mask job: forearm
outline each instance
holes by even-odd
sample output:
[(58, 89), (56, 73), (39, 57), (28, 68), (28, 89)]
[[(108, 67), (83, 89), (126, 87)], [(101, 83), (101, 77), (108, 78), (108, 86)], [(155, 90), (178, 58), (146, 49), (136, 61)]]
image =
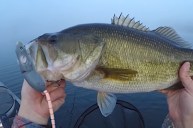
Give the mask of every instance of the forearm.
[(16, 116), (13, 121), (12, 128), (45, 128), (48, 126), (43, 126), (32, 122), (22, 117), (18, 116)]

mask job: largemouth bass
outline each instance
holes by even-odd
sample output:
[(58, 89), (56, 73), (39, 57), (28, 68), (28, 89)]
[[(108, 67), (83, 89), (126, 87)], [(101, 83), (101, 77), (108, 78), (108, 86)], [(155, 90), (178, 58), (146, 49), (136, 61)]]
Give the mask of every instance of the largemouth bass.
[[(98, 90), (97, 102), (101, 111), (104, 116), (108, 116), (114, 109), (116, 102), (116, 96), (112, 93), (122, 93), (145, 92), (164, 89), (170, 87), (179, 81), (178, 76), (178, 69), (183, 62), (188, 61), (192, 63), (193, 59), (193, 51), (190, 47), (190, 44), (185, 42), (172, 28), (166, 27), (160, 27), (154, 30), (150, 30), (139, 22), (135, 22), (134, 19), (120, 15), (119, 17), (114, 16), (111, 24), (104, 24), (98, 23), (78, 25), (73, 27), (68, 28), (59, 32), (45, 34), (35, 39), (25, 46), (26, 47), (32, 59), (37, 72), (41, 75), (44, 80), (55, 81), (62, 79), (65, 79), (71, 82), (76, 86), (91, 89)], [(191, 73), (193, 76), (193, 71), (191, 67)]]

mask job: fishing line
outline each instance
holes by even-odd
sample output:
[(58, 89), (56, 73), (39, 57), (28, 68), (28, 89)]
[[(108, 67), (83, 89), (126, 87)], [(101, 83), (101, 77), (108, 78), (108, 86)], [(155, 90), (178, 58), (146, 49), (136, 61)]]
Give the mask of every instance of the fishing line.
[(50, 96), (49, 92), (46, 90), (45, 89), (44, 94), (45, 94), (48, 105), (49, 112), (52, 126), (52, 128), (53, 128), (57, 127), (55, 125), (55, 120), (53, 108)]
[[(45, 94), (48, 105), (49, 112), (52, 126), (52, 128), (55, 128), (56, 126), (54, 114), (53, 108), (50, 96), (49, 92), (46, 90), (42, 92)], [(51, 86), (49, 85), (54, 86), (52, 85), (57, 84), (57, 87), (61, 85), (59, 84), (61, 80), (57, 81), (48, 81), (48, 80), (46, 81), (52, 83), (46, 86)]]

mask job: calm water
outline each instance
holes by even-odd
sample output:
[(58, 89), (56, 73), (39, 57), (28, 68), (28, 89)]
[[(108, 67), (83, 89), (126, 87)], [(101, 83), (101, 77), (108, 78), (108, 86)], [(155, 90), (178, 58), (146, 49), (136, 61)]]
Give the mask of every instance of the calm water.
[[(66, 90), (67, 94), (66, 102), (58, 112), (56, 112), (56, 120), (57, 126), (62, 127), (69, 128), (73, 127), (73, 126), (80, 114), (90, 106), (96, 103), (96, 92), (94, 91), (84, 89), (75, 87), (74, 87), (69, 82)], [(167, 113), (167, 106), (165, 96), (157, 92), (152, 92), (150, 93), (126, 94), (122, 95), (118, 95), (118, 99), (124, 100), (129, 102), (136, 106), (140, 111), (145, 120), (145, 124), (147, 128), (157, 128), (161, 127), (161, 125)], [(21, 87), (23, 79), (22, 75), (20, 73), (19, 68), (16, 61), (16, 57), (14, 51), (14, 44), (13, 43), (12, 47), (8, 47), (3, 50), (1, 50), (0, 58), (2, 58), (0, 62), (0, 81), (1, 81), (8, 86), (8, 88), (12, 90), (16, 95), (20, 97)]]

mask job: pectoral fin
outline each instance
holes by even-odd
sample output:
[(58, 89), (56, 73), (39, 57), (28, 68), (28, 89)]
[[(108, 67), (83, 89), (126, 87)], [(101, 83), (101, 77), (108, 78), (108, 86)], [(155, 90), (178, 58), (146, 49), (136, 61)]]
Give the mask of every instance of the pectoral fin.
[(100, 92), (98, 92), (97, 99), (97, 103), (102, 114), (102, 115), (106, 117), (111, 114), (114, 109), (115, 108), (117, 99), (115, 95), (110, 93)]
[(95, 70), (97, 70), (103, 73), (104, 74), (104, 78), (108, 79), (112, 79), (122, 81), (129, 81), (136, 77), (136, 76), (138, 72), (134, 70), (130, 69), (124, 69), (108, 68), (99, 67)]

